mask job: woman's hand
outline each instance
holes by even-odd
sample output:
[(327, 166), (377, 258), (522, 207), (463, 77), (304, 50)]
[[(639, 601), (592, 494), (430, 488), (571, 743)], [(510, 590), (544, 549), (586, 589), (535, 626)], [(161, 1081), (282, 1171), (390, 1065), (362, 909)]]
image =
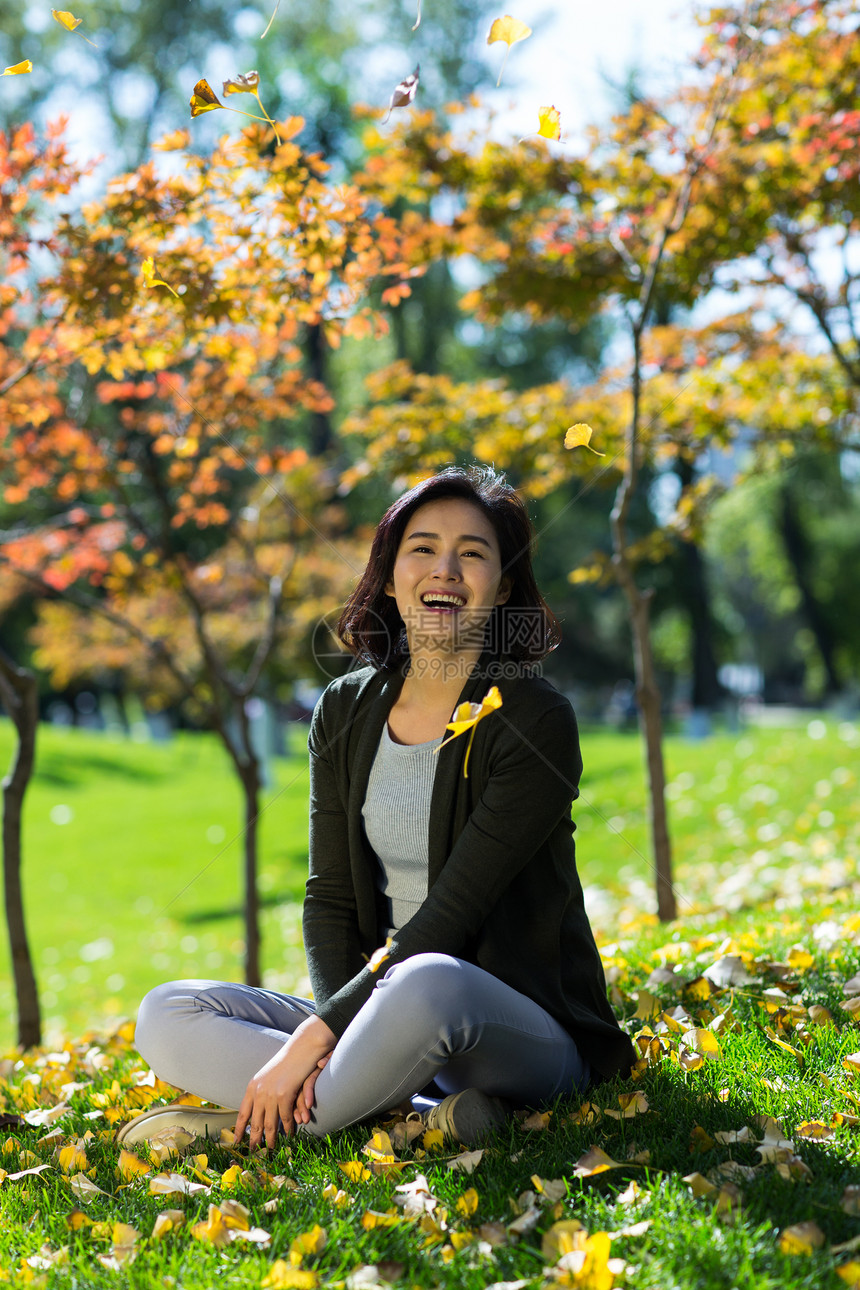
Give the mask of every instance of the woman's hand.
[(319, 1075), (328, 1063), (332, 1054), (328, 1053), (318, 1061), (317, 1066), (308, 1076), (296, 1101), (294, 1112), (294, 1118), (297, 1126), (302, 1123), (308, 1123), (310, 1119), (310, 1112), (314, 1104), (314, 1086)]
[(336, 1036), (320, 1018), (310, 1017), (300, 1025), (278, 1053), (255, 1074), (249, 1082), (240, 1107), (235, 1129), (236, 1141), (241, 1141), (246, 1126), (250, 1125), (249, 1146), (253, 1150), (260, 1146), (264, 1138), (267, 1146), (274, 1148), (280, 1126), (287, 1135), (292, 1133), (295, 1123), (308, 1122), (310, 1109), (303, 1096), (306, 1083), (312, 1079), (308, 1092), (313, 1105), (313, 1086), (321, 1068), (319, 1062), (325, 1064), (336, 1043)]

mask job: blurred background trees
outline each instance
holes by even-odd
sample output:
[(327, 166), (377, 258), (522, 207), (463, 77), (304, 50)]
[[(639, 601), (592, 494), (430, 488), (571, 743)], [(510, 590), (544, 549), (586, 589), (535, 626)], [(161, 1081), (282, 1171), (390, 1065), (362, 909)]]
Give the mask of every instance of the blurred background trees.
[[(321, 687), (340, 666), (323, 623), (360, 572), (373, 524), (399, 489), (444, 463), (492, 460), (527, 497), (538, 533), (537, 578), (564, 625), (564, 643), (545, 666), (586, 716), (630, 722), (645, 699), (625, 609), (647, 608), (651, 708), (656, 719), (680, 717), (697, 733), (745, 694), (792, 705), (857, 703), (856, 551), (860, 454), (857, 431), (860, 172), (858, 0), (751, 0), (701, 11), (702, 47), (678, 83), (657, 92), (632, 73), (613, 117), (570, 139), (546, 140), (524, 116), (517, 135), (499, 131), (488, 111), (498, 62), (484, 43), (494, 10), (477, 0), (432, 0), (421, 17), (395, 0), (282, 6), (265, 41), (263, 5), (121, 6), (111, 1), (75, 10), (95, 50), (39, 11), (1, 3), (4, 62), (33, 58), (33, 73), (0, 79), (6, 125), (0, 143), (0, 635), (10, 657), (38, 672), (43, 709), (57, 693), (128, 696), (219, 732), (246, 788), (246, 821), (255, 820), (262, 768), (249, 723), (250, 700), (294, 708), (302, 684)], [(280, 134), (214, 111), (189, 122), (188, 95), (202, 76), (213, 85), (253, 66)], [(381, 122), (392, 88), (420, 62), (416, 105)], [(592, 449), (565, 450), (565, 431), (578, 421), (593, 427)], [(50, 119), (73, 102), (73, 151)], [(82, 159), (81, 134), (108, 157), (95, 172)]]

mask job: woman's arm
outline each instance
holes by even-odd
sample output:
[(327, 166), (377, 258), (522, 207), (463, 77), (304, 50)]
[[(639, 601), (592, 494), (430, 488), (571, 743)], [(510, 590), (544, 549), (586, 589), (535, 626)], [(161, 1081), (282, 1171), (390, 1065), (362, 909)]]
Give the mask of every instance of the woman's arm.
[[(240, 1142), (246, 1127), (250, 1125), (250, 1148), (256, 1149), (265, 1137), (266, 1146), (275, 1147), (280, 1125), (288, 1136), (292, 1133), (295, 1123), (306, 1122), (309, 1118), (306, 1089), (310, 1077), (314, 1080), (336, 1044), (336, 1037), (326, 1024), (317, 1017), (308, 1017), (290, 1037), (281, 1050), (250, 1080), (240, 1107), (235, 1129), (236, 1141)], [(313, 1083), (310, 1084), (311, 1104)]]
[[(381, 970), (418, 953), (433, 951), (457, 955), (479, 932), (495, 903), (556, 827), (569, 816), (571, 801), (577, 796), (581, 765), (577, 727), (572, 707), (561, 695), (558, 702), (544, 711), (541, 704), (524, 719), (514, 720), (501, 709), (490, 718), (500, 727), (493, 735), (499, 746), (489, 778), (444, 867), (418, 911), (397, 933)], [(365, 967), (323, 1003), (318, 1011), (335, 1033), (340, 1034), (371, 993), (378, 975)]]

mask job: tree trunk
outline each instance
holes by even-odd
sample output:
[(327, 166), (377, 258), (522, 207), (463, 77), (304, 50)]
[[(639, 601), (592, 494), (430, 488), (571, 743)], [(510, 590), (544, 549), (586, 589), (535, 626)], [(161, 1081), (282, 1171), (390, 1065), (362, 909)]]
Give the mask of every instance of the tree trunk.
[(837, 693), (843, 688), (835, 663), (835, 645), (834, 636), (824, 610), (812, 586), (810, 575), (811, 555), (809, 544), (801, 522), (795, 501), (788, 486), (784, 486), (779, 492), (778, 523), (787, 557), (791, 566), (801, 598), (804, 617), (815, 638), (825, 671), (827, 695)]
[[(325, 387), (327, 383), (326, 343), (321, 324), (309, 325), (307, 330), (306, 347), (307, 371), (310, 378)], [(330, 416), (327, 412), (315, 411), (311, 413), (311, 439), (310, 450), (312, 456), (320, 456), (329, 448), (333, 441), (334, 437)]]
[[(684, 600), (691, 631), (691, 660), (692, 682), (691, 705), (693, 709), (714, 710), (719, 705), (726, 692), (719, 680), (713, 645), (714, 626), (704, 560), (697, 543), (681, 540)], [(686, 459), (679, 458), (674, 469), (683, 488), (690, 487), (694, 478), (693, 467)]]
[(671, 849), (665, 799), (665, 774), (662, 745), (661, 697), (656, 678), (650, 632), (649, 608), (651, 593), (640, 591), (628, 556), (627, 519), (638, 476), (640, 407), (641, 401), (641, 326), (633, 330), (632, 411), (626, 437), (624, 472), (618, 487), (611, 516), (611, 527), (615, 576), (628, 601), (634, 649), (634, 660), (640, 728), (644, 739), (649, 792), (650, 818), (658, 913), (661, 922), (676, 919), (677, 913), (673, 884)]
[(33, 770), (38, 712), (36, 679), (27, 669), (17, 667), (0, 649), (0, 698), (17, 730), (18, 745), (11, 769), (2, 782), (3, 796), (3, 863), (5, 906), (18, 1018), (18, 1044), (25, 1049), (41, 1043), (41, 1018), (37, 987), (26, 931), (21, 881), (21, 829), (23, 800)]
[(248, 985), (257, 986), (262, 984), (260, 961), (259, 898), (257, 876), (257, 826), (259, 811), (259, 775), (257, 763), (255, 758), (252, 764), (243, 768), (241, 772), (245, 807), (244, 860), (245, 959), (245, 980)]

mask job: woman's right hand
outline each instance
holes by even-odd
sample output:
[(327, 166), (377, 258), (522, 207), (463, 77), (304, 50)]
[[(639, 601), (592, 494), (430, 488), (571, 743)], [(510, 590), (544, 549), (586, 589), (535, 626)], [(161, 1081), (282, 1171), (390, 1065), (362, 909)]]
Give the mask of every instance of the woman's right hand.
[(267, 1146), (274, 1149), (280, 1127), (288, 1136), (295, 1129), (297, 1105), (308, 1079), (319, 1074), (318, 1062), (327, 1060), (337, 1041), (337, 1037), (318, 1017), (312, 1017), (303, 1022), (276, 1055), (250, 1079), (241, 1104), (235, 1130), (236, 1142), (241, 1141), (246, 1127), (250, 1125), (249, 1145), (253, 1151), (265, 1141)]
[(294, 1118), (297, 1125), (310, 1122), (310, 1113), (315, 1101), (314, 1088), (319, 1075), (331, 1059), (332, 1052), (329, 1052), (317, 1062), (317, 1067), (308, 1076), (296, 1101), (294, 1112)]

